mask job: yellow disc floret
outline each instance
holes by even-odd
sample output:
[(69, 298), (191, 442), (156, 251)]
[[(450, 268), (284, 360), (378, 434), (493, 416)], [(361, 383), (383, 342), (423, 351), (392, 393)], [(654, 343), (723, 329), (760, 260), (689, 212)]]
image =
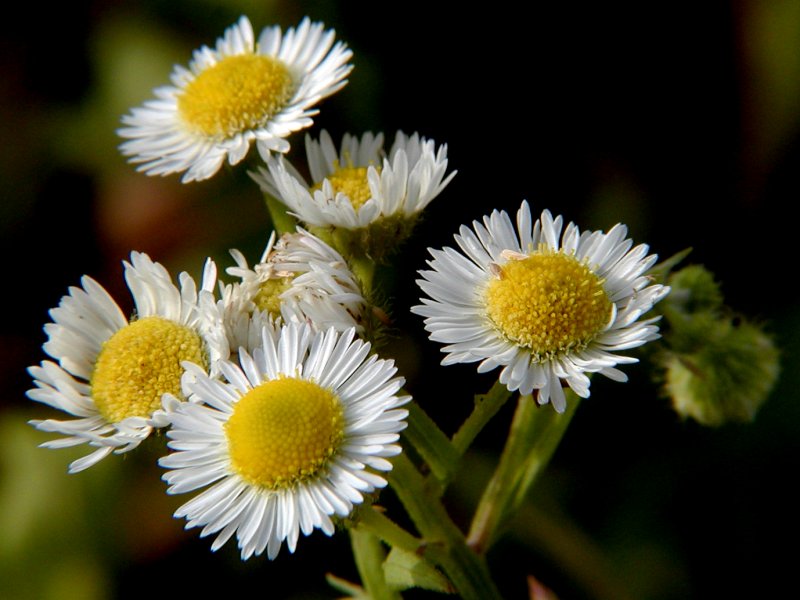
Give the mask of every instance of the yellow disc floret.
[(150, 316), (134, 321), (118, 331), (104, 343), (98, 356), (91, 378), (91, 396), (101, 415), (109, 422), (116, 423), (128, 417), (148, 417), (161, 406), (162, 395), (168, 392), (180, 397), (181, 389), (182, 361), (189, 361), (205, 366), (203, 346), (200, 336), (190, 328), (157, 316)]
[(183, 120), (191, 130), (213, 138), (225, 138), (262, 125), (284, 107), (291, 97), (294, 85), (290, 72), (282, 62), (272, 57), (255, 54), (242, 54), (222, 58), (219, 62), (205, 69), (188, 85), (178, 99), (178, 111)]
[(281, 277), (274, 279), (269, 279), (261, 283), (253, 301), (259, 310), (267, 312), (275, 317), (281, 316), (280, 305), (281, 307), (281, 294), (290, 289), (293, 277)]
[(313, 382), (291, 377), (284, 377), (264, 383), (245, 394), (234, 406), (234, 411), (225, 426), (232, 468), (249, 483), (269, 489), (290, 487), (319, 473), (327, 464), (338, 448), (344, 436), (344, 417), (341, 403), (335, 394)]
[[(334, 172), (326, 177), (332, 186), (335, 193), (342, 193), (348, 197), (354, 209), (358, 210), (362, 206), (372, 197), (367, 178), (368, 167), (341, 166), (336, 162)], [(313, 186), (312, 190), (316, 190), (321, 189), (322, 183)]]
[(603, 287), (603, 281), (586, 264), (567, 254), (545, 250), (526, 257), (511, 260), (497, 269), (498, 277), (490, 282), (486, 294), (487, 314), (492, 323), (508, 339), (531, 350), (533, 362), (540, 362), (575, 349), (583, 349), (601, 331), (607, 326), (612, 314), (612, 304)]

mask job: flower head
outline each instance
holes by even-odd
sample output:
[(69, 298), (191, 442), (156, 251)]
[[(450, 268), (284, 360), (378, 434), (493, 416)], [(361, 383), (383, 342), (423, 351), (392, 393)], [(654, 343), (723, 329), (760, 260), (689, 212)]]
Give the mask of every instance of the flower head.
[(254, 178), (265, 192), (279, 199), (302, 221), (313, 227), (326, 228), (332, 227), (361, 233), (353, 243), (361, 247), (367, 246), (372, 255), (380, 254), (382, 249), (375, 247), (388, 239), (396, 244), (409, 234), (417, 216), (444, 189), (456, 173), (447, 174), (447, 145), (441, 145), (437, 150), (433, 141), (415, 134), (408, 136), (399, 131), (387, 156), (384, 150), (384, 134), (365, 133), (360, 140), (346, 133), (338, 152), (328, 132), (322, 131), (319, 142), (306, 136), (306, 150), (312, 182), (309, 186), (293, 167), (281, 158), (267, 160), (267, 168), (261, 168)]
[(266, 551), (274, 559), (285, 540), (292, 553), (301, 531), (306, 536), (317, 527), (330, 536), (335, 529), (331, 516), (345, 517), (370, 493), (386, 485), (386, 480), (376, 473), (392, 469), (388, 458), (401, 452), (397, 442), (408, 411), (398, 408), (411, 398), (397, 395), (403, 383), (392, 362), (370, 354), (370, 345), (355, 338), (355, 330), (317, 332), (306, 324), (290, 324), (274, 333), (264, 329), (262, 344), (251, 353), (240, 351), (239, 364), (223, 361), (220, 366), (225, 382), (208, 376), (198, 367), (185, 382), (191, 401), (179, 404), (171, 414), (170, 447), (174, 452), (159, 461), (162, 466), (171, 470), (162, 477), (170, 484), (169, 493), (178, 494), (208, 488), (178, 509), (174, 516), (188, 519), (186, 528), (202, 526), (201, 536), (217, 534), (211, 550), (219, 548), (236, 533), (243, 560)]
[(562, 379), (581, 397), (589, 397), (589, 373), (598, 372), (621, 382), (627, 378), (615, 365), (636, 362), (635, 358), (618, 355), (619, 351), (634, 348), (658, 337), (657, 318), (637, 320), (670, 291), (667, 286), (653, 284), (645, 273), (658, 258), (649, 254), (647, 245), (633, 247), (624, 225), (616, 225), (607, 233), (595, 231), (580, 232), (572, 222), (564, 228), (561, 216), (554, 219), (546, 209), (534, 224), (526, 201), (517, 213), (516, 231), (507, 213), (495, 211), (469, 228), (463, 225), (455, 239), (462, 252), (455, 249), (431, 250), (430, 270), (421, 271), (420, 287), (429, 296), (411, 310), (425, 317), (425, 326), (432, 340), (445, 343), (443, 364), (480, 361), (480, 373), (502, 366), (499, 380), (510, 389), (527, 395), (537, 389), (539, 404), (551, 402), (559, 413), (566, 408)]
[(223, 302), (228, 323), (246, 323), (253, 311), (260, 311), (284, 322), (308, 322), (317, 329), (322, 330), (332, 327), (340, 332), (353, 326), (361, 330), (366, 304), (358, 282), (342, 256), (324, 242), (301, 228), (294, 233), (286, 233), (277, 239), (272, 235), (259, 262), (251, 268), (239, 250), (230, 251), (237, 265), (226, 271), (241, 280), (223, 291)]
[(221, 328), (211, 292), (216, 280), (216, 270), (212, 262), (207, 263), (199, 296), (194, 280), (186, 273), (180, 275), (180, 290), (175, 286), (165, 268), (144, 254), (132, 252), (130, 263), (125, 262), (125, 277), (134, 299), (136, 310), (135, 318), (129, 321), (108, 293), (92, 278), (84, 275), (81, 288), (73, 287), (50, 314), (53, 321), (44, 327), (49, 339), (44, 345), (44, 351), (58, 362), (46, 361), (29, 369), (37, 388), (27, 391), (30, 398), (62, 410), (78, 418), (64, 421), (51, 419), (31, 421), (38, 429), (68, 436), (41, 444), (51, 449), (86, 443), (98, 449), (73, 463), (68, 470), (74, 473), (90, 467), (113, 451), (120, 453), (135, 449), (157, 427), (163, 426), (162, 398), (166, 393), (181, 397), (182, 361), (191, 361), (206, 365), (229, 356), (227, 338)]
[(335, 43), (333, 30), (324, 31), (322, 24), (304, 19), (296, 29), (290, 27), (284, 34), (279, 27), (265, 28), (256, 42), (251, 24), (246, 17), (241, 17), (217, 42), (215, 50), (204, 46), (195, 52), (188, 69), (177, 65), (171, 77), (173, 84), (154, 89), (156, 99), (148, 101), (122, 118), (125, 126), (118, 131), (120, 136), (129, 140), (120, 145), (120, 150), (149, 175), (165, 175), (184, 172), (183, 182), (207, 179), (217, 172), (226, 158), (232, 166), (245, 157), (253, 140), (262, 156), (289, 150), (286, 136), (311, 125), (316, 103), (343, 87), (352, 68), (348, 63), (351, 53), (342, 42)]

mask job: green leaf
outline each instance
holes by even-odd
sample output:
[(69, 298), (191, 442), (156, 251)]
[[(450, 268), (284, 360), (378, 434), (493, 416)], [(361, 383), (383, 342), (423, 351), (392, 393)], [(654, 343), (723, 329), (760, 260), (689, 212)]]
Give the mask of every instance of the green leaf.
[(353, 552), (357, 568), (369, 598), (373, 600), (400, 600), (400, 596), (393, 587), (388, 584), (380, 571), (386, 555), (384, 548), (378, 537), (368, 530), (363, 528), (354, 527), (349, 530)]
[(665, 283), (667, 278), (674, 268), (688, 256), (692, 252), (692, 248), (687, 248), (676, 253), (670, 257), (656, 264), (648, 271), (648, 275), (654, 278), (657, 283)]
[(415, 587), (442, 593), (453, 594), (455, 590), (447, 578), (428, 561), (416, 554), (395, 547), (390, 552), (383, 566), (385, 579), (388, 585), (394, 589), (401, 590)]

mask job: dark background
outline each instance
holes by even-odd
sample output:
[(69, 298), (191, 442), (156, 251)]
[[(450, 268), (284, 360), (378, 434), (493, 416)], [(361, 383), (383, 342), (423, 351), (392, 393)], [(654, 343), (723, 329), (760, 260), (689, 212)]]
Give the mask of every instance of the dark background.
[[(4, 267), (0, 367), (0, 598), (125, 598), (251, 589), (268, 597), (334, 597), (322, 578), (329, 571), (354, 580), (346, 535), (302, 539), (295, 556), (239, 562), (233, 544), (216, 554), (169, 515), (181, 499), (166, 498), (154, 460), (162, 451), (161, 440), (125, 459), (111, 458), (90, 472), (67, 477), (68, 452), (36, 449), (46, 437), (23, 423), (53, 413), (25, 399), (27, 365), (40, 362), (47, 311), (86, 272), (104, 284), (127, 310), (120, 263), (132, 249), (145, 251), (176, 273), (184, 269), (198, 277), (206, 255), (227, 266), (227, 248), (239, 247), (255, 260), (270, 230), (262, 200), (242, 169), (225, 169), (210, 181), (182, 186), (176, 177), (155, 179), (136, 173), (117, 152), (119, 117), (167, 81), (173, 63), (187, 64), (192, 50), (213, 41), (243, 13), (250, 17), (256, 31), (269, 24), (294, 25), (306, 14), (334, 28), (353, 50), (355, 68), (345, 89), (323, 103), (312, 134), (326, 127), (336, 139), (345, 132), (413, 130), (448, 146), (450, 165), (460, 173), (431, 205), (415, 236), (396, 259), (396, 288), (388, 288), (398, 329), (410, 332), (396, 356), (415, 396), (450, 434), (467, 414), (473, 392), (487, 390), (493, 380), (475, 375), (473, 365), (441, 368), (439, 349), (426, 341), (421, 321), (407, 312), (418, 299), (413, 272), (423, 267), (428, 248), (449, 244), (458, 227), (497, 208), (515, 211), (523, 198), (590, 229), (626, 222), (632, 237), (664, 258), (691, 245), (691, 262), (706, 264), (720, 279), (729, 304), (773, 332), (783, 352), (783, 379), (753, 424), (707, 429), (677, 417), (643, 365), (628, 368), (630, 384), (596, 381), (527, 510), (489, 556), (508, 597), (525, 597), (525, 574), (533, 574), (563, 598), (631, 598), (783, 597), (793, 585), (798, 494), (791, 483), (800, 471), (800, 425), (797, 396), (798, 325), (794, 210), (800, 188), (800, 2), (789, 1), (563, 4), (490, 3), (470, 12), (460, 3), (408, 1), (381, 8), (364, 2), (147, 2), (100, 1), (18, 6), (0, 24), (0, 256)], [(459, 482), (448, 502), (466, 522), (472, 497), (503, 443), (511, 406), (497, 416), (470, 456), (472, 479)], [(293, 138), (292, 158), (302, 160), (302, 134)]]

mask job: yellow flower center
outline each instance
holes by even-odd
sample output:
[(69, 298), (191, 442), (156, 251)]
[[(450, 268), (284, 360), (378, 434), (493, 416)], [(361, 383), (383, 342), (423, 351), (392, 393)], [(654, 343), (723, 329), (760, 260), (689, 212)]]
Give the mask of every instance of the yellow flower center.
[(235, 404), (233, 413), (225, 425), (232, 468), (249, 483), (269, 489), (286, 488), (314, 476), (325, 467), (338, 448), (344, 436), (344, 417), (341, 403), (335, 394), (310, 381), (289, 377), (284, 377), (264, 383), (248, 392)]
[[(331, 184), (335, 193), (342, 193), (348, 197), (354, 209), (358, 210), (362, 206), (372, 197), (367, 178), (368, 167), (357, 167), (349, 166), (343, 167), (336, 163), (334, 172), (326, 177)], [(321, 189), (322, 183), (313, 186), (312, 191)]]
[(205, 69), (188, 85), (178, 99), (178, 111), (183, 120), (192, 130), (213, 138), (224, 138), (261, 126), (281, 110), (292, 96), (294, 85), (290, 72), (282, 62), (272, 57), (255, 54), (242, 54), (222, 58), (219, 62)]
[(588, 266), (570, 255), (545, 250), (517, 260), (511, 260), (499, 269), (499, 278), (491, 281), (486, 292), (487, 313), (490, 320), (506, 338), (521, 346), (530, 348), (533, 362), (541, 362), (574, 349), (583, 349), (609, 323), (613, 306), (603, 287), (603, 280), (593, 273)]
[(150, 316), (135, 321), (118, 331), (104, 343), (98, 356), (91, 378), (91, 395), (101, 415), (109, 422), (116, 423), (128, 417), (147, 417), (160, 407), (162, 395), (168, 392), (181, 397), (181, 361), (189, 361), (205, 366), (202, 340), (196, 332), (187, 327), (157, 316)]
[(256, 306), (259, 310), (267, 312), (275, 317), (279, 317), (281, 313), (280, 309), (281, 305), (281, 294), (290, 289), (293, 277), (281, 277), (283, 278), (270, 279), (261, 284), (253, 300)]

